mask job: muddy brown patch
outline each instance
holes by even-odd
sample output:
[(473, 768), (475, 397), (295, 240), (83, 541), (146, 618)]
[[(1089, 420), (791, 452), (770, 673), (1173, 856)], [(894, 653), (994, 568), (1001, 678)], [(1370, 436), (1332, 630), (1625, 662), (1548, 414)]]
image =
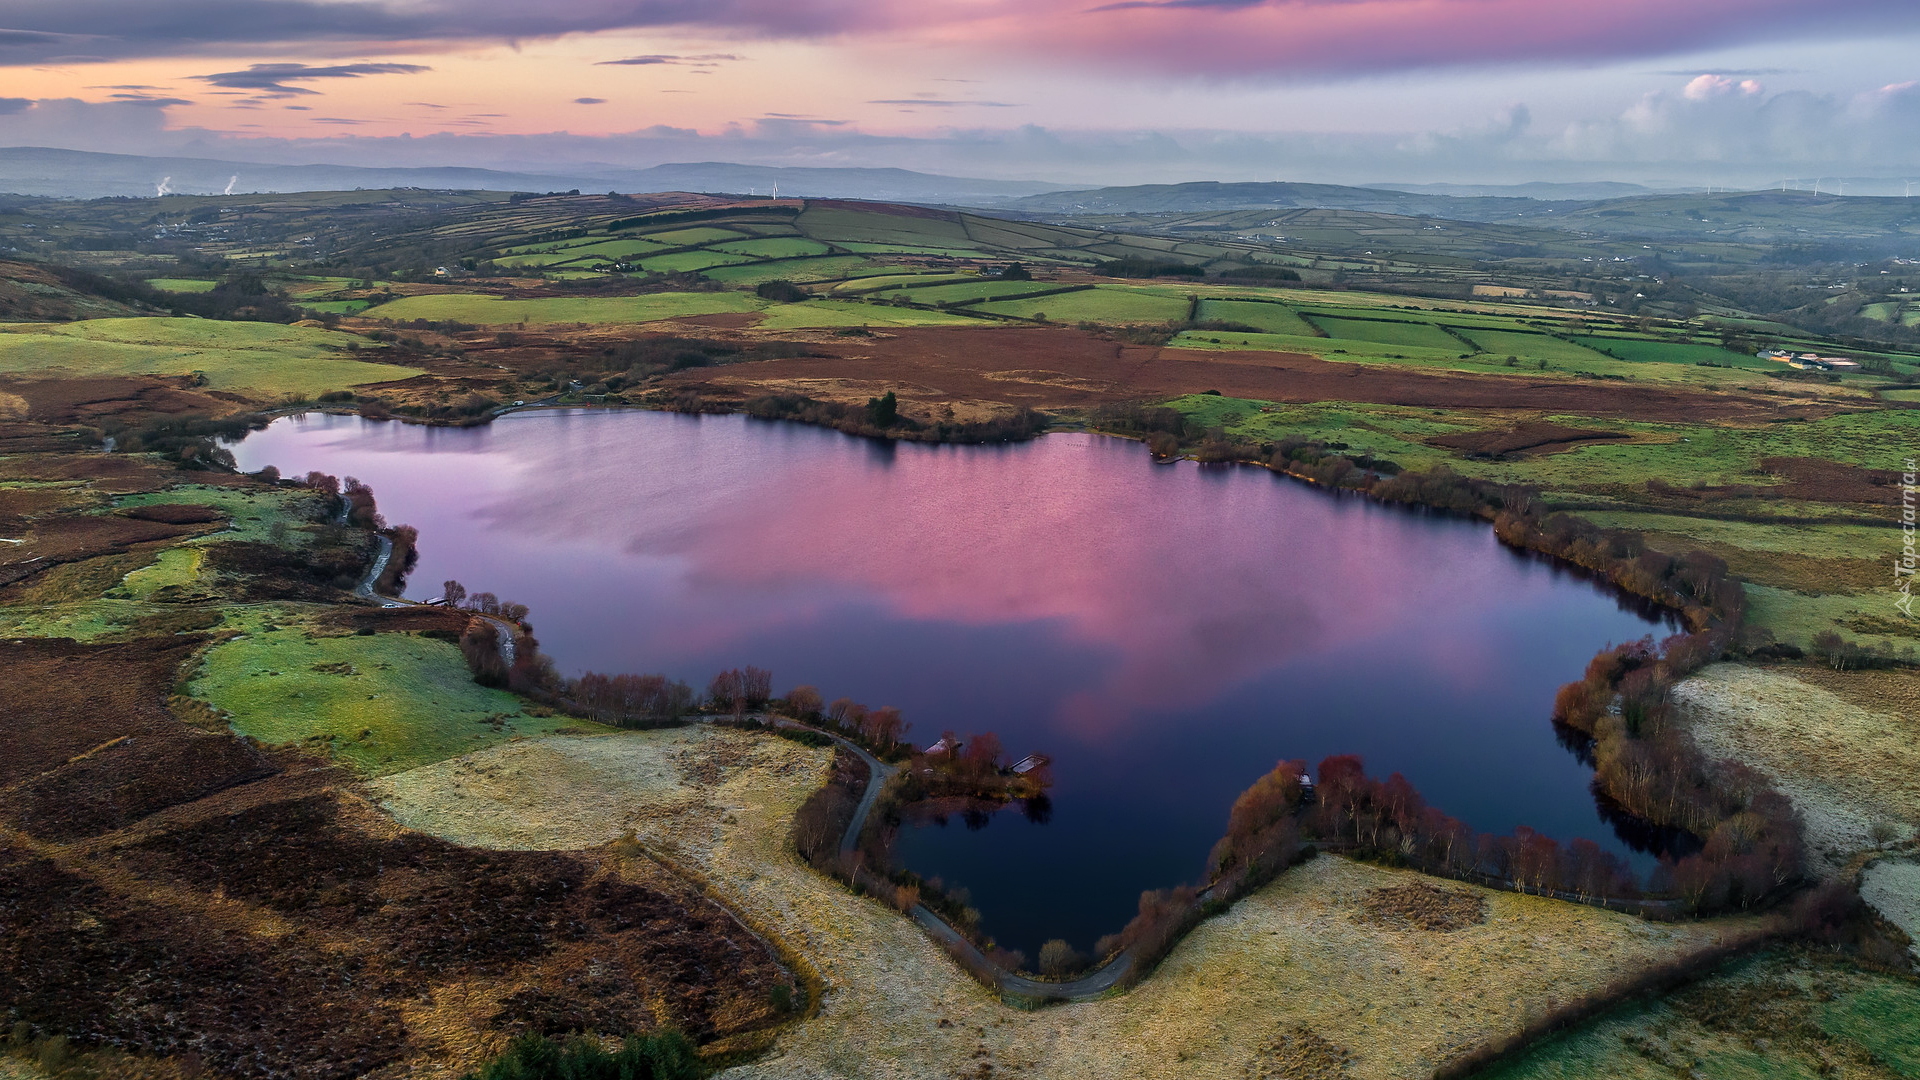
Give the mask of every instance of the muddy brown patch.
[(1261, 1049), (1247, 1073), (1251, 1080), (1333, 1080), (1346, 1075), (1353, 1058), (1350, 1052), (1303, 1026), (1281, 1035), (1276, 1041)]
[(1356, 921), (1390, 929), (1450, 932), (1485, 923), (1488, 911), (1487, 898), (1477, 893), (1439, 887), (1423, 883), (1372, 889), (1362, 897)]

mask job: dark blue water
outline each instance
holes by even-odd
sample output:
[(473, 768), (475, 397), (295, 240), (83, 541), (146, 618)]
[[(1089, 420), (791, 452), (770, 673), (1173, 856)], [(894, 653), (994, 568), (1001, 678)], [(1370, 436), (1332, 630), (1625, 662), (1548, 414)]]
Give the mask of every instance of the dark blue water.
[(974, 830), (959, 820), (907, 830), (897, 847), (906, 866), (969, 888), (991, 934), (1033, 956), (1042, 940), (1064, 936), (1083, 949), (1130, 918), (1140, 891), (1196, 879), (1234, 797), (1278, 760), (1358, 752), (1376, 775), (1403, 771), (1431, 802), (1478, 828), (1502, 833), (1520, 825), (1625, 851), (1594, 809), (1587, 770), (1556, 742), (1548, 719), (1553, 693), (1601, 647), (1662, 629), (1590, 583), (1498, 545), (1487, 526), (1333, 495), (1250, 468), (1155, 465), (1137, 443), (1064, 434), (1013, 447), (893, 447), (804, 426), (640, 412), (514, 414), (482, 429), (439, 429), (317, 415), (280, 421), (235, 448), (242, 467), (352, 474), (373, 485), (386, 518), (420, 528), (422, 558), (408, 595), (432, 598), (447, 577), (531, 606), (541, 644), (565, 672), (660, 671), (703, 687), (716, 670), (751, 663), (774, 670), (777, 690), (810, 682), (826, 695), (900, 707), (925, 743), (944, 729), (997, 732), (1015, 755), (1041, 750), (1056, 759), (1051, 819), (1040, 825), (1005, 810)]

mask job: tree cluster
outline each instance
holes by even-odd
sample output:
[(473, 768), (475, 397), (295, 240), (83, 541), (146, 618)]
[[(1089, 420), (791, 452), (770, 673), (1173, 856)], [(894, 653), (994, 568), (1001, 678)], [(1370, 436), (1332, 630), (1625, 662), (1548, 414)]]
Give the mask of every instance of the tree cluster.
[(987, 420), (962, 422), (947, 420), (924, 423), (899, 413), (896, 397), (890, 414), (884, 397), (870, 400), (865, 406), (821, 400), (795, 394), (774, 394), (750, 399), (740, 406), (740, 412), (763, 419), (796, 421), (830, 427), (852, 434), (910, 441), (966, 444), (1019, 441), (1036, 437), (1045, 431), (1051, 418), (1045, 413), (1023, 407), (1012, 415)]
[(602, 723), (629, 728), (654, 726), (676, 722), (693, 707), (693, 690), (684, 682), (670, 679), (662, 675), (602, 675), (590, 671), (566, 684), (565, 695), (587, 717)]
[(1125, 258), (1097, 263), (1094, 268), (1095, 273), (1105, 276), (1133, 278), (1173, 277), (1205, 278), (1206, 272), (1202, 266), (1169, 261), (1150, 260), (1143, 258)]
[(826, 726), (866, 746), (879, 756), (890, 757), (898, 752), (912, 724), (904, 720), (899, 709), (891, 706), (872, 708), (843, 696), (827, 705), (820, 717)]
[(770, 671), (749, 665), (741, 669), (727, 669), (717, 674), (709, 683), (708, 700), (713, 707), (729, 711), (738, 719), (743, 718), (747, 712), (764, 709), (772, 698), (772, 676)]
[(1701, 911), (1750, 906), (1802, 877), (1804, 845), (1801, 824), (1791, 804), (1758, 771), (1734, 761), (1706, 759), (1684, 729), (1670, 697), (1673, 685), (1719, 655), (1723, 645), (1716, 631), (1672, 636), (1658, 646), (1649, 638), (1601, 652), (1590, 664), (1583, 679), (1561, 687), (1555, 702), (1555, 721), (1589, 739), (1597, 789), (1628, 813), (1653, 824), (1683, 831), (1700, 841), (1699, 850), (1662, 866), (1650, 888), (1678, 896), (1690, 910)]

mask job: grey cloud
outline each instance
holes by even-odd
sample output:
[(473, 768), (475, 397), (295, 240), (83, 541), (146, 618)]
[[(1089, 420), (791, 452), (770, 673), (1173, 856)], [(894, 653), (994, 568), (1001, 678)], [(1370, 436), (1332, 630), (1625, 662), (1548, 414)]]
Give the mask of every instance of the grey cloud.
[(744, 57), (731, 54), (711, 54), (688, 56), (665, 54), (650, 54), (613, 60), (597, 62), (595, 66), (649, 66), (660, 65), (712, 67), (722, 62), (741, 61)]
[(867, 104), (906, 106), (959, 107), (1014, 108), (1023, 106), (1018, 103), (1009, 103), (990, 101), (914, 98), (916, 99), (887, 99), (869, 100)]
[(356, 78), (372, 75), (421, 73), (432, 69), (421, 65), (394, 63), (363, 63), (316, 67), (298, 63), (264, 63), (252, 65), (244, 71), (224, 72), (191, 77), (218, 87), (258, 92), (268, 97), (281, 97), (319, 94), (314, 90), (287, 84), (294, 82), (319, 79)]
[(607, 99), (595, 97), (581, 97), (573, 99), (573, 103), (584, 105), (595, 105), (607, 103)]
[(34, 104), (33, 99), (21, 98), (0, 97), (0, 115), (9, 115), (23, 112)]
[(675, 161), (724, 161), (765, 165), (898, 167), (945, 174), (1094, 185), (1202, 180), (1296, 180), (1333, 183), (1406, 181), (1473, 183), (1616, 180), (1658, 185), (1773, 185), (1783, 177), (1920, 175), (1920, 87), (1892, 85), (1849, 95), (1735, 93), (1690, 99), (1675, 86), (1604, 110), (1582, 124), (1547, 124), (1517, 108), (1470, 127), (1421, 135), (1208, 131), (1071, 131), (1024, 125), (952, 127), (926, 135), (881, 135), (799, 114), (747, 120), (718, 135), (658, 126), (614, 135), (490, 134), (479, 124), (408, 138), (357, 134), (348, 128), (307, 139), (269, 138), (167, 128), (165, 111), (126, 103), (41, 101), (28, 108), (0, 104), (0, 143), (289, 164), (323, 161), (358, 166), (470, 166), (547, 173), (563, 168), (638, 168)]
[(175, 97), (159, 96), (137, 93), (117, 93), (109, 96), (114, 100), (129, 103), (139, 104), (144, 106), (162, 108), (170, 106), (193, 104), (191, 100)]
[(530, 5), (518, 0), (172, 0), (7, 0), (4, 17), (10, 25), (0, 35), (0, 64), (43, 64), (55, 55), (83, 51), (105, 58), (238, 54), (270, 45), (313, 49), (354, 44), (364, 53), (384, 43), (417, 51), (421, 44), (532, 40), (613, 30), (673, 27), (707, 27), (745, 35), (805, 37), (837, 32), (873, 21), (866, 0), (571, 0), (565, 3)]

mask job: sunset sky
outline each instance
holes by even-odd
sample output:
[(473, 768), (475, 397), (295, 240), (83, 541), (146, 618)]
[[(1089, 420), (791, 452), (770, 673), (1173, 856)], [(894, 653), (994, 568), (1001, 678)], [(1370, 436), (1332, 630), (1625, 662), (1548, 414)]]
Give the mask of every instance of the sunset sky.
[(1905, 0), (1204, 0), (97, 0), (0, 0), (0, 143), (279, 161), (551, 167), (562, 161), (631, 165), (714, 160), (797, 165), (886, 165), (957, 174), (1086, 182), (1239, 179), (1363, 181), (1597, 179), (1762, 185), (1791, 175), (1920, 175), (1920, 4)]

